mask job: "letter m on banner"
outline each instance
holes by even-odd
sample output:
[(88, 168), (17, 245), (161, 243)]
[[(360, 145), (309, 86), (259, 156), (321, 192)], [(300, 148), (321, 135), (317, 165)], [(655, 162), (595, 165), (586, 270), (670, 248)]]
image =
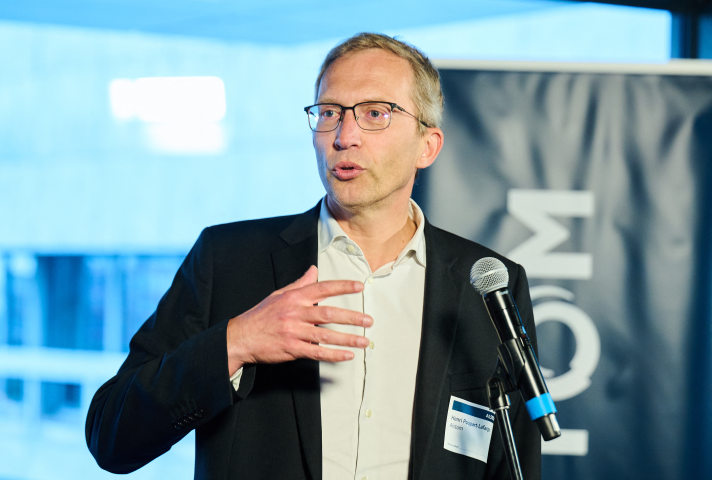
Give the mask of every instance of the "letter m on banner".
[(534, 235), (507, 254), (509, 258), (525, 267), (530, 278), (587, 279), (592, 277), (592, 255), (587, 253), (575, 253), (551, 252), (570, 237), (570, 231), (552, 217), (592, 217), (594, 212), (594, 193), (588, 191), (538, 190), (510, 189), (508, 193), (507, 207), (509, 213), (533, 231)]

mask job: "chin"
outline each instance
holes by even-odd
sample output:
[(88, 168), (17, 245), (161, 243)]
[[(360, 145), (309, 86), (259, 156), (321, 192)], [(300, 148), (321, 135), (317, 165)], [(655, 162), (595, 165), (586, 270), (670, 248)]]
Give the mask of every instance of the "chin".
[(361, 198), (348, 195), (340, 195), (334, 192), (330, 192), (329, 195), (332, 201), (334, 201), (339, 205), (343, 207), (358, 207), (363, 206), (364, 202)]
[(355, 208), (364, 207), (372, 205), (380, 200), (373, 192), (347, 192), (336, 189), (330, 189), (329, 195), (333, 201), (343, 207), (350, 208)]
[(355, 192), (350, 188), (337, 188), (345, 185), (339, 185), (335, 189), (333, 185), (329, 188), (328, 193), (332, 200), (338, 204), (345, 207), (350, 207), (361, 206), (364, 201), (363, 194), (360, 192)]

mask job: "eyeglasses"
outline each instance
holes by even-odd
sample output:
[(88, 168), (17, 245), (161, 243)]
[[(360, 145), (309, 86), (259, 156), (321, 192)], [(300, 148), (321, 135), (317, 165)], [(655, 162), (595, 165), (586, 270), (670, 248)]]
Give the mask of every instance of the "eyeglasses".
[(352, 110), (358, 125), (362, 130), (369, 131), (383, 130), (389, 127), (394, 109), (402, 112), (414, 118), (427, 128), (432, 127), (395, 103), (376, 101), (357, 103), (351, 107), (345, 107), (338, 104), (322, 103), (303, 108), (307, 114), (310, 127), (312, 131), (321, 133), (335, 130), (343, 119), (346, 110)]

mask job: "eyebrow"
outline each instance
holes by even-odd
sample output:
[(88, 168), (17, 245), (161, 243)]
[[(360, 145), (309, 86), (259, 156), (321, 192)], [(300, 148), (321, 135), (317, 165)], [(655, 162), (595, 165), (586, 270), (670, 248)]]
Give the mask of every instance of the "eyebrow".
[[(324, 103), (340, 105), (337, 101), (329, 97), (323, 99), (319, 99), (316, 104), (323, 103)], [(375, 102), (394, 103), (394, 102), (386, 100), (382, 100), (377, 98), (369, 98), (371, 99), (363, 100), (355, 103)]]

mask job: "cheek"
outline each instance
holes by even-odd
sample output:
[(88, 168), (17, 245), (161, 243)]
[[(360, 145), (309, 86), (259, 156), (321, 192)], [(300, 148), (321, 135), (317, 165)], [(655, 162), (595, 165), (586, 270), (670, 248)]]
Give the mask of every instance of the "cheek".
[(325, 158), (325, 153), (323, 145), (315, 138), (313, 138), (313, 144), (316, 160), (320, 170), (323, 168), (322, 165), (325, 161), (324, 156)]
[(398, 143), (392, 150), (395, 162), (394, 161), (394, 166), (400, 169), (409, 171), (416, 167), (422, 153), (419, 142), (413, 139), (408, 139)]
[(316, 134), (312, 134), (312, 141), (313, 147), (317, 156), (319, 156), (319, 152), (322, 151), (319, 138)]
[(333, 144), (333, 139), (326, 134), (322, 134), (318, 135), (314, 133), (312, 137), (312, 142), (314, 149), (316, 155), (318, 159), (323, 159), (326, 155), (330, 148)]

